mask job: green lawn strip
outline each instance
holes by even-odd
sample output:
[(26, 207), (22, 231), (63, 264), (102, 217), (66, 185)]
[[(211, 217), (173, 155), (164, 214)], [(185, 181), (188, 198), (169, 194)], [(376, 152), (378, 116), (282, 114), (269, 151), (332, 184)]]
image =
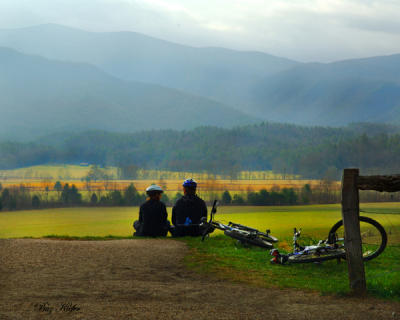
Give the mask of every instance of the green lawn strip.
[[(323, 262), (319, 264), (273, 265), (269, 263), (270, 257), (268, 250), (256, 248), (245, 248), (235, 243), (235, 241), (224, 236), (220, 235), (201, 242), (198, 238), (185, 239), (190, 249), (191, 254), (187, 256), (185, 262), (188, 267), (202, 273), (212, 273), (221, 278), (244, 282), (264, 287), (294, 288), (319, 291), (323, 294), (337, 294), (341, 295), (349, 293), (346, 261), (338, 264), (336, 260)], [(368, 289), (371, 295), (382, 298), (400, 300), (400, 247), (388, 247), (382, 255), (376, 259), (365, 264)]]

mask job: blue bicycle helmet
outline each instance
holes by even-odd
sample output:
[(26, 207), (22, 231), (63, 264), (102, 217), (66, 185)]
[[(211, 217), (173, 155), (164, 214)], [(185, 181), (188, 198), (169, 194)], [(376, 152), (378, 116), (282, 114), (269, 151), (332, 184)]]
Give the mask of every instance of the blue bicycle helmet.
[(197, 186), (197, 184), (195, 180), (191, 179), (188, 179), (183, 182), (183, 187), (194, 188), (198, 187)]

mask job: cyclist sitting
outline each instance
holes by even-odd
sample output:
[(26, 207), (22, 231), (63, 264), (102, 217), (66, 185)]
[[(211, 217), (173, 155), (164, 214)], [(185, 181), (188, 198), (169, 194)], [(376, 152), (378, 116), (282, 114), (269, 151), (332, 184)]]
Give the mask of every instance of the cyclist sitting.
[(183, 189), (184, 195), (179, 199), (177, 201), (172, 211), (172, 223), (174, 227), (171, 228), (171, 234), (176, 237), (189, 235), (192, 236), (198, 236), (202, 234), (202, 230), (200, 228), (201, 218), (204, 217), (207, 219), (207, 207), (204, 201), (196, 195), (197, 182), (192, 179), (186, 179), (183, 184)]
[(133, 236), (154, 236), (152, 237), (161, 236), (166, 236), (170, 227), (170, 223), (167, 219), (167, 212), (165, 204), (161, 200), (163, 189), (157, 185), (151, 185), (145, 190), (149, 198), (145, 203), (141, 205), (139, 215), (139, 220), (135, 221), (133, 225), (136, 231)]

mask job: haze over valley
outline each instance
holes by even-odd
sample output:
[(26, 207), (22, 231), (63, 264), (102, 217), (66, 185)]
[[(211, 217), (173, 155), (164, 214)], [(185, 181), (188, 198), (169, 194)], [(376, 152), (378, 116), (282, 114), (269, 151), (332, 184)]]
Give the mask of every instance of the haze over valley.
[(190, 129), (200, 126), (220, 126), (227, 127), (266, 121), (312, 125), (341, 126), (356, 122), (400, 123), (400, 55), (396, 55), (341, 61), (330, 63), (303, 63), (259, 52), (239, 51), (214, 47), (197, 48), (174, 43), (133, 32), (90, 32), (54, 24), (47, 24), (24, 28), (0, 30), (0, 80), (1, 104), (5, 111), (2, 118), (0, 134), (4, 137), (28, 138), (58, 131), (97, 129), (122, 132), (157, 129)]

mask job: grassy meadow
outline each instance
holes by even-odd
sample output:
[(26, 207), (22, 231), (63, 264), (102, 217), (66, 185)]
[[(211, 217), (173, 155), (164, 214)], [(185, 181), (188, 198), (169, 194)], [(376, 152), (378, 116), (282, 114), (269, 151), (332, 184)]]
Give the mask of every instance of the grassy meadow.
[[(33, 237), (41, 237), (51, 234), (59, 234), (73, 236), (102, 236), (111, 235), (125, 237), (132, 235), (132, 223), (138, 216), (138, 207), (79, 207), (77, 208), (70, 208), (35, 210), (17, 211), (5, 211), (0, 213), (0, 238)], [(216, 219), (222, 222), (233, 221), (263, 230), (270, 229), (274, 235), (280, 238), (290, 237), (293, 227), (302, 227), (304, 236), (317, 237), (324, 237), (332, 225), (341, 218), (340, 205), (329, 205), (289, 206), (223, 206), (218, 208)], [(400, 203), (369, 203), (360, 205), (363, 210), (379, 213), (361, 213), (379, 221), (390, 232), (394, 235), (396, 230), (400, 228)], [(169, 216), (171, 218), (171, 208), (168, 208)]]
[[(244, 248), (232, 239), (225, 236), (220, 232), (214, 232), (211, 237), (203, 242), (198, 238), (181, 239), (188, 244), (191, 254), (186, 257), (186, 264), (199, 272), (216, 275), (220, 277), (267, 287), (285, 287), (316, 290), (325, 293), (345, 294), (348, 290), (347, 267), (345, 262), (339, 264), (335, 261), (330, 261), (319, 264), (289, 265), (271, 265), (269, 261), (270, 257), (267, 251), (257, 248)], [(114, 239), (132, 237), (132, 223), (138, 216), (138, 207), (111, 207), (109, 208), (73, 208), (4, 212), (0, 212), (0, 238), (15, 238), (30, 237), (39, 238), (49, 236), (71, 238)], [(224, 222), (233, 221), (261, 229), (271, 229), (272, 234), (279, 238), (278, 248), (291, 251), (291, 239), (293, 227), (302, 227), (305, 240), (325, 238), (331, 226), (341, 217), (340, 205), (311, 205), (313, 206), (271, 207), (240, 207), (230, 206), (220, 207), (215, 219)], [(373, 296), (400, 300), (400, 212), (399, 203), (371, 203), (361, 205), (362, 210), (374, 213), (361, 213), (377, 220), (386, 228), (389, 238), (389, 245), (381, 256), (365, 264), (369, 291)]]

